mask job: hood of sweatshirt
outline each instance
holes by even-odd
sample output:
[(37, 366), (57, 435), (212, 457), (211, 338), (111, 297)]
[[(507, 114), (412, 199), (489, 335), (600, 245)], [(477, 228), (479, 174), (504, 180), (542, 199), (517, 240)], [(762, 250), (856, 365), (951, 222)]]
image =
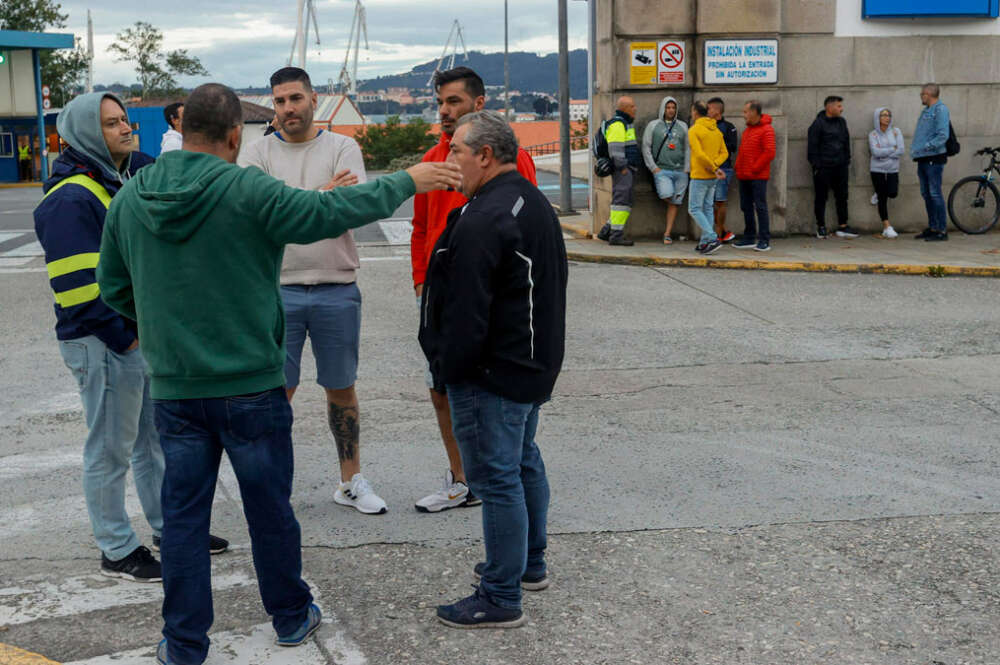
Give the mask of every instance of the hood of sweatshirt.
[[(879, 107), (875, 109), (873, 116), (874, 130), (878, 132), (881, 132), (879, 117), (881, 112), (884, 110), (892, 110), (887, 107)], [(885, 133), (891, 133), (893, 126), (893, 119), (890, 115), (890, 121)]]
[(697, 119), (694, 124), (695, 127), (700, 127), (712, 130), (717, 130), (717, 124), (715, 120), (707, 116), (704, 116)]
[[(673, 101), (679, 112), (679, 105), (677, 101), (674, 97), (670, 96), (665, 96), (661, 101), (659, 105), (659, 111), (656, 119), (667, 122), (664, 118), (664, 114), (667, 103)], [(677, 115), (675, 115), (675, 119), (679, 119)]]
[(168, 242), (182, 243), (192, 236), (213, 213), (243, 169), (216, 156), (204, 153), (185, 151), (171, 151), (164, 154), (152, 165), (139, 171), (131, 180), (124, 191), (128, 191), (129, 215), (144, 226), (154, 235)]
[(70, 101), (57, 117), (57, 131), (69, 145), (84, 156), (93, 164), (100, 168), (105, 178), (113, 182), (123, 182), (122, 172), (128, 172), (131, 156), (127, 157), (120, 172), (114, 163), (104, 137), (101, 121), (101, 103), (106, 98), (111, 99), (120, 106), (127, 116), (127, 110), (119, 98), (113, 94), (105, 92), (97, 92), (80, 95)]

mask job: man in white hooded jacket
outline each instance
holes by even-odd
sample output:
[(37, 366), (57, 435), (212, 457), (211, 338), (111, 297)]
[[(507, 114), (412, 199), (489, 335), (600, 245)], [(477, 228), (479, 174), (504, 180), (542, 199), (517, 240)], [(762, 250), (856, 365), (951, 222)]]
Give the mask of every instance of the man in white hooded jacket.
[(689, 126), (677, 117), (677, 100), (667, 95), (660, 103), (658, 116), (647, 124), (642, 134), (641, 151), (644, 163), (653, 175), (657, 195), (667, 203), (666, 228), (663, 237), (663, 244), (672, 244), (672, 232), (678, 210), (682, 203), (689, 182), (690, 162), (690, 148), (687, 135)]

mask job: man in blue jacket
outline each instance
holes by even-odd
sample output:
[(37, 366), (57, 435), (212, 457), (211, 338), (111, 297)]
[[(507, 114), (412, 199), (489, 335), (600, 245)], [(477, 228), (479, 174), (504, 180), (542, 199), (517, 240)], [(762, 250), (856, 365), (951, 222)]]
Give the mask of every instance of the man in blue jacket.
[(936, 83), (927, 83), (922, 87), (920, 95), (924, 108), (918, 120), (911, 146), (911, 158), (918, 163), (918, 175), (921, 194), (924, 200), (928, 218), (928, 227), (915, 237), (927, 241), (948, 241), (946, 226), (947, 222), (945, 204), (942, 189), (943, 168), (947, 161), (946, 145), (950, 135), (950, 112), (946, 105), (939, 100), (940, 88)]
[(516, 171), (517, 138), (502, 116), (492, 110), (463, 115), (451, 141), (449, 159), (462, 168), (462, 191), (471, 201), (452, 212), (431, 256), (426, 277), (419, 338), (436, 384), (446, 386), (454, 428), (469, 486), (482, 500), (486, 560), (474, 567), (481, 580), (476, 593), (456, 603), (437, 607), (437, 616), (444, 624), (459, 628), (510, 628), (522, 625), (521, 590), (541, 590), (548, 586), (545, 558), (549, 489), (544, 464), (534, 439), (541, 405), (550, 398), (564, 356), (567, 261), (561, 229), (552, 207), (538, 189)]
[[(44, 249), (47, 269), (55, 300), (56, 332), (64, 362), (77, 380), (89, 431), (84, 448), (83, 473), (84, 494), (96, 542), (102, 553), (101, 574), (142, 582), (160, 582), (161, 565), (134, 533), (125, 506), (125, 477), (130, 464), (142, 509), (153, 531), (153, 547), (157, 550), (163, 522), (160, 495), (165, 463), (154, 425), (147, 367), (140, 352), (135, 324), (108, 307), (101, 298), (95, 275), (105, 216), (112, 197), (138, 169), (153, 162), (150, 156), (133, 151), (132, 130), (124, 105), (111, 93), (91, 93), (74, 98), (57, 117), (57, 131), (69, 146), (54, 163), (53, 176), (44, 183), (44, 198), (34, 211), (36, 235)], [(214, 554), (226, 550), (228, 542), (214, 537), (210, 545)]]

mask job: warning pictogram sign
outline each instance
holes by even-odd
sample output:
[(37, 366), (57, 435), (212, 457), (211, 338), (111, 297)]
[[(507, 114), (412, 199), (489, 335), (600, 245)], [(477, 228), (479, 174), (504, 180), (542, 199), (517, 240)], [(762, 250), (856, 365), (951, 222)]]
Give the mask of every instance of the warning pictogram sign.
[(658, 42), (657, 68), (658, 74), (657, 82), (661, 84), (669, 83), (682, 85), (685, 81), (685, 43), (681, 41)]

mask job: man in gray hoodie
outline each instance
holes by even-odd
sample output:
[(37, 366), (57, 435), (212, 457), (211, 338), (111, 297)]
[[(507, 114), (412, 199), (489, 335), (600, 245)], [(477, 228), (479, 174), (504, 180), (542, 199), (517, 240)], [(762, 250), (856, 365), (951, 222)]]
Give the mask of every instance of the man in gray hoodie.
[(677, 102), (674, 97), (668, 96), (661, 100), (658, 116), (647, 124), (642, 136), (641, 150), (644, 163), (653, 175), (657, 195), (667, 203), (666, 227), (662, 242), (668, 245), (672, 243), (672, 232), (678, 210), (683, 201), (684, 195), (688, 185), (690, 168), (690, 149), (687, 136), (689, 126), (677, 117)]

